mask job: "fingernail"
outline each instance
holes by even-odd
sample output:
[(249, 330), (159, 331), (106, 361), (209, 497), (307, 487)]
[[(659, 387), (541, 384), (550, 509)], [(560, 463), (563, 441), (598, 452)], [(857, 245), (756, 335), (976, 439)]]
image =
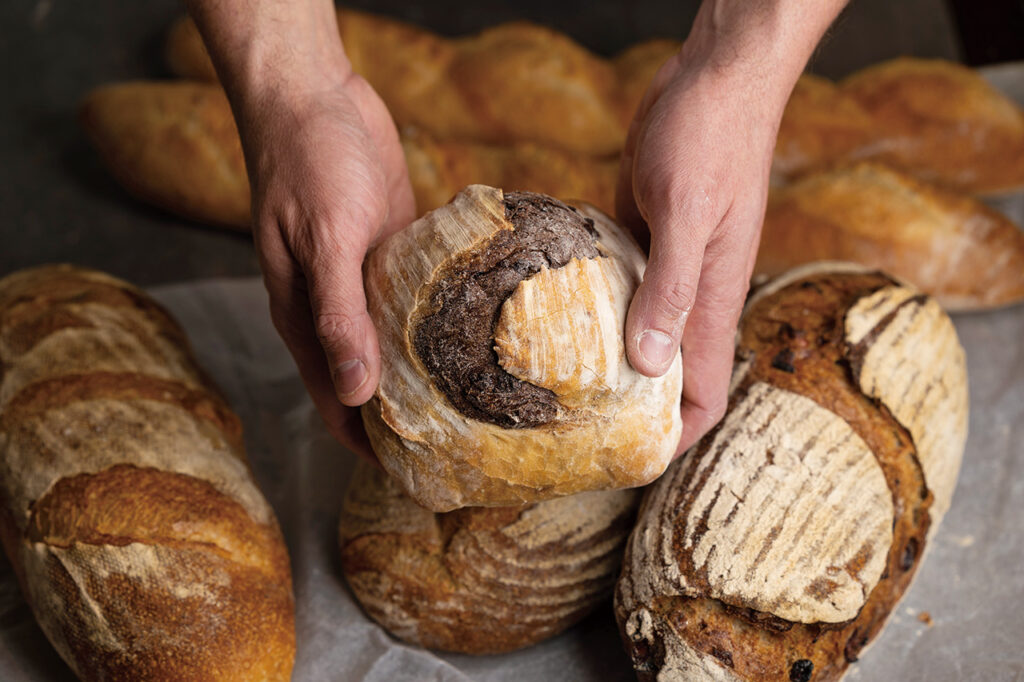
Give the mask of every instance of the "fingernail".
[(361, 359), (354, 359), (342, 363), (337, 369), (335, 373), (335, 383), (336, 389), (341, 396), (346, 396), (355, 393), (365, 382), (368, 375), (366, 368)]
[(655, 330), (647, 330), (639, 337), (638, 346), (641, 355), (647, 363), (656, 369), (662, 369), (670, 363), (676, 349), (676, 345), (672, 338), (662, 332)]

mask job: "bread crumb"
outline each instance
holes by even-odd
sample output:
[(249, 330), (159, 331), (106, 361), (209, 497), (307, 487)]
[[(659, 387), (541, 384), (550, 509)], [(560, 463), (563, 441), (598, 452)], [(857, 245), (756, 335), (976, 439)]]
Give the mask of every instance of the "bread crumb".
[(933, 625), (933, 620), (928, 611), (922, 611), (917, 617), (919, 621), (930, 627)]

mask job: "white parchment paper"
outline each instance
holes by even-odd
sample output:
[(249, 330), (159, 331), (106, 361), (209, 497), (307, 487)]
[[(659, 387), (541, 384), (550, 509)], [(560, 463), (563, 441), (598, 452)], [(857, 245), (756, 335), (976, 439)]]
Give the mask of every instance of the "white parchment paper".
[[(244, 422), (249, 456), (259, 483), (276, 511), (289, 546), (295, 587), (298, 649), (294, 681), (411, 682), (480, 680), (485, 682), (574, 681), (616, 682), (635, 679), (619, 641), (609, 602), (582, 623), (559, 637), (518, 653), (480, 658), (437, 654), (398, 643), (365, 616), (350, 595), (340, 574), (336, 537), (339, 508), (355, 458), (331, 440), (309, 402), (289, 356), (270, 324), (264, 290), (257, 280), (217, 280), (163, 287), (153, 292), (183, 324), (203, 365), (211, 372)], [(846, 680), (1019, 682), (1024, 679), (1024, 304), (999, 311), (954, 316), (957, 329), (967, 353), (971, 400), (970, 434), (952, 506), (930, 547), (916, 580), (879, 638), (851, 668)], [(0, 682), (75, 680), (36, 625), (6, 560), (0, 560)], [(1024, 68), (989, 69), (991, 80), (1024, 102)], [(996, 203), (1020, 224), (1024, 223), (1024, 201), (1019, 197)]]

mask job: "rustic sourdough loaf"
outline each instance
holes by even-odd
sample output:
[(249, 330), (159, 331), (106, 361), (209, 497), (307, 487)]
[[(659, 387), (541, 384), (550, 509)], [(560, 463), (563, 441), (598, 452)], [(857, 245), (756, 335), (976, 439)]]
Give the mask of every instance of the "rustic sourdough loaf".
[(753, 295), (742, 320), (729, 408), (722, 422), (647, 490), (616, 591), (616, 613), (625, 644), (640, 679), (798, 681), (838, 679), (880, 629), (912, 579), (932, 533), (951, 502), (966, 434), (967, 398), (964, 356), (951, 321), (933, 300), (877, 272), (853, 266), (828, 265), (796, 270)]
[(424, 216), (377, 247), (368, 257), (364, 275), (369, 310), (380, 339), (383, 372), (375, 396), (361, 409), (367, 432), (383, 467), (400, 481), (411, 498), (437, 512), (464, 506), (509, 506), (590, 490), (631, 487), (648, 483), (664, 471), (677, 446), (682, 429), (679, 408), (683, 365), (679, 354), (664, 377), (648, 378), (633, 370), (626, 360), (622, 336), (627, 308), (645, 269), (645, 257), (630, 236), (597, 210), (582, 204), (578, 210), (542, 194), (511, 193), (475, 184), (460, 192), (451, 203)]
[(530, 645), (555, 635), (575, 623), (609, 597), (621, 564), (622, 549), (633, 522), (639, 490), (596, 491), (513, 508), (465, 508), (438, 515), (415, 504), (389, 476), (361, 462), (349, 487), (340, 522), (340, 542), (343, 572), (352, 590), (368, 614), (398, 638), (426, 647), (473, 654), (501, 653)]
[(60, 265), (18, 272), (0, 280), (0, 536), (17, 577), (43, 631), (66, 662), (83, 680), (289, 680), (294, 656), (293, 601), (288, 556), (274, 515), (252, 480), (244, 454), (240, 423), (194, 361), (182, 331), (163, 309), (135, 287), (97, 272)]

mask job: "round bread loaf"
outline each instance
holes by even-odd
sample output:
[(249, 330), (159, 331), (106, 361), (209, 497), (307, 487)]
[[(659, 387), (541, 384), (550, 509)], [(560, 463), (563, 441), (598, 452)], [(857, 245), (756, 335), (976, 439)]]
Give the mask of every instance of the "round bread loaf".
[(590, 492), (519, 507), (503, 508), (466, 508), (439, 515), (423, 509), (406, 496), (394, 480), (367, 464), (359, 463), (345, 500), (339, 527), (342, 568), (351, 589), (369, 615), (398, 638), (426, 647), (472, 654), (501, 653), (528, 646), (558, 634), (587, 615), (610, 594), (621, 565), (622, 550), (634, 519), (640, 491), (628, 490)]
[(645, 257), (630, 236), (603, 214), (589, 206), (574, 208), (541, 194), (511, 193), (475, 184), (380, 245), (368, 258), (365, 275), (369, 311), (380, 336), (382, 376), (375, 396), (362, 408), (364, 423), (380, 462), (418, 503), (437, 512), (465, 506), (510, 506), (590, 490), (622, 488), (646, 484), (662, 473), (673, 455), (682, 429), (679, 411), (682, 371), (679, 355), (663, 378), (647, 378), (629, 367), (622, 338), (629, 302), (642, 277)]
[(964, 354), (951, 321), (934, 300), (878, 272), (851, 265), (831, 264), (796, 270), (753, 294), (740, 325), (738, 355), (727, 412), (721, 423), (647, 490), (616, 592), (616, 613), (626, 646), (641, 680), (802, 682), (837, 680), (880, 629), (911, 581), (932, 533), (951, 502), (966, 436), (968, 404)]

